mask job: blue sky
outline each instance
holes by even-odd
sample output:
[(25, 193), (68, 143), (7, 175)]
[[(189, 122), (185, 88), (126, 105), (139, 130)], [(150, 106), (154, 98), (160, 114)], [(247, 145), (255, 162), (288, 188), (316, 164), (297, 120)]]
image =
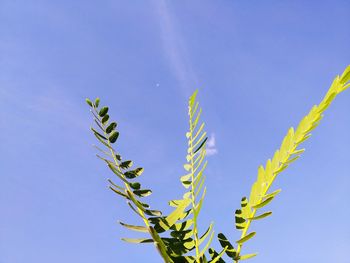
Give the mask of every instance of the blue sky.
[[(0, 125), (1, 129), (0, 168), (0, 263), (83, 262), (162, 262), (153, 247), (124, 244), (119, 237), (135, 237), (116, 223), (118, 219), (131, 223), (139, 223), (124, 202), (107, 189), (106, 179), (113, 176), (95, 156), (95, 151), (91, 146), (95, 141), (89, 130), (92, 121), (84, 98), (100, 96), (102, 104), (110, 105), (112, 117), (118, 121), (121, 135), (118, 144), (121, 155), (146, 169), (141, 181), (153, 189), (150, 204), (169, 212), (166, 202), (182, 195), (183, 190), (178, 178), (184, 173), (187, 121), (187, 98), (197, 87), (208, 133), (215, 137), (214, 153), (208, 157), (206, 202), (201, 213), (202, 229), (211, 221), (215, 222), (215, 233), (223, 232), (233, 240), (239, 236), (234, 226), (233, 211), (238, 208), (241, 197), (248, 194), (260, 164), (270, 158), (290, 126), (295, 126), (314, 104), (319, 102), (334, 78), (350, 63), (349, 45), (350, 41), (350, 3), (346, 1), (174, 1), (26, 1), (1, 0), (0, 5)], [(278, 178), (275, 187), (284, 189), (270, 206), (274, 216), (252, 225), (257, 235), (246, 247), (245, 252), (259, 252), (259, 256), (249, 262), (320, 263), (350, 263), (347, 253), (350, 249), (349, 202), (350, 91), (346, 91), (336, 99), (310, 141), (305, 144), (306, 151), (302, 158)]]

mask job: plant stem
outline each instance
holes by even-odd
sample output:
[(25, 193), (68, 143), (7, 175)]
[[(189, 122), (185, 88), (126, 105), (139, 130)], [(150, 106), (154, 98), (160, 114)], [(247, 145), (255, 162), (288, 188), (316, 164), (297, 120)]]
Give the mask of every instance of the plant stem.
[(190, 135), (189, 139), (190, 141), (190, 145), (191, 153), (190, 151), (191, 157), (191, 199), (193, 210), (194, 215), (193, 216), (194, 220), (193, 221), (194, 226), (193, 229), (193, 233), (195, 245), (196, 255), (196, 262), (200, 263), (199, 254), (200, 254), (199, 249), (198, 229), (196, 215), (195, 217), (196, 211), (195, 195), (194, 178), (194, 165), (193, 158), (194, 160), (193, 147), (193, 135), (192, 118), (191, 111), (189, 112), (190, 118), (189, 117), (190, 131)]
[[(147, 227), (148, 231), (151, 236), (154, 241), (155, 239), (154, 234), (151, 230), (149, 222), (144, 213), (135, 203), (133, 200), (131, 200), (135, 205), (138, 212), (142, 219), (144, 223)], [(109, 140), (107, 140), (108, 147), (112, 156), (115, 165), (120, 173), (123, 174), (120, 168), (119, 163), (116, 157), (116, 153), (115, 153), (111, 144)], [(108, 135), (105, 130), (106, 127), (98, 116), (98, 114), (95, 108), (94, 109), (96, 114), (93, 113), (93, 114), (101, 124), (103, 128), (104, 136), (108, 139)], [(165, 263), (173, 263), (173, 262), (168, 255), (164, 255), (165, 254), (158, 250), (158, 251)], [(128, 185), (125, 181), (124, 183), (125, 187), (130, 194), (133, 195), (133, 193), (130, 188), (129, 183)], [(167, 251), (166, 250), (164, 243), (162, 242), (163, 243), (159, 244), (163, 249), (163, 251)], [(124, 179), (126, 179), (125, 176)]]

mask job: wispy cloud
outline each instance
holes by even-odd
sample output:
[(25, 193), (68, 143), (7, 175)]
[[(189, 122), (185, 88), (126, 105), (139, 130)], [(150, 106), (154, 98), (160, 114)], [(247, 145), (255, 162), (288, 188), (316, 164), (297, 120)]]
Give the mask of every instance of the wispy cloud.
[(154, 0), (153, 3), (156, 8), (157, 14), (159, 19), (159, 23), (161, 28), (161, 36), (165, 55), (169, 62), (170, 66), (182, 89), (185, 91), (189, 88), (193, 89), (197, 84), (197, 77), (194, 71), (189, 58), (185, 41), (181, 33), (177, 29), (176, 20), (173, 15), (169, 10), (168, 5), (165, 0)]
[(208, 156), (210, 156), (214, 155), (218, 153), (218, 151), (216, 147), (216, 142), (215, 135), (216, 134), (212, 133), (209, 138), (207, 142), (207, 147), (206, 151)]
[[(47, 89), (39, 89), (34, 92), (29, 91), (20, 87), (12, 86), (10, 85), (0, 88), (0, 102), (4, 105), (11, 105), (14, 109), (11, 116), (11, 121), (15, 120), (19, 122), (25, 123), (33, 127), (40, 124), (33, 120), (40, 120), (41, 124), (47, 123), (70, 126), (80, 130), (86, 130), (86, 123), (84, 123), (84, 115), (81, 114), (80, 105), (84, 105), (81, 98), (75, 98), (75, 100), (81, 99), (81, 101), (74, 101), (74, 97), (69, 96), (60, 86), (54, 86), (51, 84), (47, 84)], [(1, 120), (7, 117), (5, 113), (0, 113)]]

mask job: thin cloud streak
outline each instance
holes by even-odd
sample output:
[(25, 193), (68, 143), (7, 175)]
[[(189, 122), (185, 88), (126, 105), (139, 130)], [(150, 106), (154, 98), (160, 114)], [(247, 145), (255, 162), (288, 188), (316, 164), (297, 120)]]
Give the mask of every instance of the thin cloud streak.
[(218, 152), (217, 147), (216, 149), (216, 144), (215, 133), (212, 133), (208, 140), (207, 144), (207, 148), (206, 150), (207, 156), (211, 156), (217, 154)]
[(195, 88), (198, 82), (197, 77), (190, 62), (185, 41), (182, 36), (178, 31), (176, 26), (176, 22), (173, 16), (170, 12), (167, 4), (165, 0), (154, 0), (153, 3), (157, 11), (156, 11), (159, 19), (159, 23), (161, 28), (161, 36), (165, 55), (169, 62), (171, 68), (183, 91)]

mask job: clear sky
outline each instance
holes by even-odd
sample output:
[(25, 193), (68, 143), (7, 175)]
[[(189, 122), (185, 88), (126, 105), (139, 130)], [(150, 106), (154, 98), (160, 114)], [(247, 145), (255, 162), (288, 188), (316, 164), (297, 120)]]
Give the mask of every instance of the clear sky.
[[(112, 117), (118, 121), (120, 134), (118, 149), (124, 157), (145, 168), (141, 181), (154, 190), (149, 203), (168, 212), (167, 201), (181, 196), (184, 191), (178, 177), (184, 174), (187, 122), (187, 98), (197, 87), (207, 130), (211, 137), (212, 150), (207, 171), (207, 197), (201, 213), (202, 231), (211, 220), (215, 222), (215, 233), (223, 232), (234, 241), (239, 235), (234, 228), (234, 210), (238, 208), (242, 196), (247, 195), (256, 176), (258, 166), (272, 156), (290, 126), (295, 126), (314, 104), (319, 102), (333, 80), (350, 62), (350, 1), (167, 1), (163, 0), (143, 1), (86, 1), (0, 0), (0, 144), (0, 263), (39, 263), (162, 262), (152, 245), (132, 245), (121, 242), (120, 237), (137, 237), (134, 233), (125, 230), (116, 222), (140, 223), (120, 198), (107, 189), (107, 178), (114, 177), (95, 156), (95, 149), (90, 146), (96, 142), (88, 127), (93, 123), (84, 97), (101, 97), (101, 103), (110, 105)], [(350, 89), (338, 97), (309, 141), (304, 145), (307, 150), (301, 159), (278, 178), (275, 188), (283, 188), (282, 192), (269, 207), (274, 213), (272, 217), (252, 224), (257, 234), (243, 252), (259, 252), (259, 256), (249, 262), (270, 263), (350, 262), (349, 192), (350, 184)], [(215, 239), (212, 246), (219, 248)]]

